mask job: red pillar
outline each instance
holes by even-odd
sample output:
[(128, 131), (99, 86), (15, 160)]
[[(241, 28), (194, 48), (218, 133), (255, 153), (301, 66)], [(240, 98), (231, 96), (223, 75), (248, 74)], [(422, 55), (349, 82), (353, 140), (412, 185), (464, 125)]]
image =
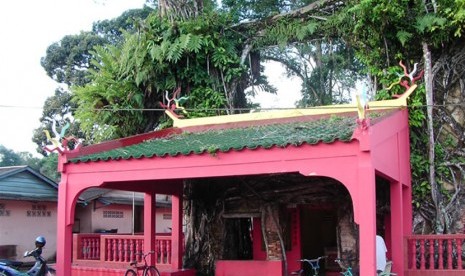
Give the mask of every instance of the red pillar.
[[(410, 146), (409, 129), (407, 128), (399, 134), (399, 150), (400, 154), (399, 161), (399, 166), (400, 182), (402, 190), (402, 195), (403, 215), (403, 235), (411, 235), (413, 230), (413, 221), (412, 198), (411, 169), (410, 158)], [(406, 125), (408, 125), (408, 115), (407, 110), (404, 110), (405, 116)]]
[(56, 268), (56, 275), (71, 275), (72, 255), (72, 224), (71, 219), (74, 201), (73, 199), (74, 197), (68, 195), (69, 191), (69, 185), (66, 181), (66, 177), (64, 175), (62, 181), (59, 185), (58, 190), (57, 221), (57, 245)]
[(183, 185), (181, 181), (180, 183), (176, 184), (178, 186), (175, 193), (172, 196), (172, 232), (171, 237), (172, 245), (171, 249), (172, 251), (171, 260), (171, 264), (173, 269), (178, 269), (182, 268), (183, 243), (182, 217), (182, 199)]
[(360, 154), (358, 174), (358, 194), (359, 192), (358, 202), (353, 202), (359, 206), (357, 209), (359, 213), (359, 221), (360, 259), (360, 275), (376, 275), (376, 252), (375, 248), (376, 224), (376, 189), (374, 168), (372, 166), (369, 153), (365, 152), (361, 152)]
[[(156, 195), (153, 191), (149, 193), (145, 193), (144, 198), (144, 253), (155, 250), (156, 230)], [(155, 254), (151, 254), (147, 260), (150, 265), (155, 265)]]
[[(399, 183), (398, 192), (400, 197), (398, 201), (393, 203), (391, 199), (391, 209), (394, 204), (400, 204), (402, 207), (399, 211), (399, 217), (392, 216), (392, 218), (402, 225), (401, 229), (398, 229), (398, 246), (393, 253), (393, 272), (397, 273), (399, 276), (403, 276), (406, 264), (407, 257), (404, 255), (406, 246), (404, 238), (406, 236), (412, 234), (412, 220), (413, 220), (411, 180), (410, 150), (409, 135), (409, 129), (405, 128), (398, 136), (399, 146)], [(405, 109), (405, 124), (408, 125), (408, 114)], [(394, 220), (391, 224), (395, 224)]]
[(412, 193), (411, 186), (410, 182), (408, 186), (403, 185), (402, 190), (403, 198), (402, 196), (403, 203), (402, 201), (403, 207), (403, 234), (406, 235), (411, 235), (413, 232), (413, 224), (412, 220), (413, 220), (412, 199)]

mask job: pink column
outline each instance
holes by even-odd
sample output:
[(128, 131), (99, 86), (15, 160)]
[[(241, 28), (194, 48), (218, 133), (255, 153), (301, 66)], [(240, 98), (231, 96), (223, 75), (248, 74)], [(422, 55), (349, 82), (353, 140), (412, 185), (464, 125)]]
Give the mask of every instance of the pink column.
[(73, 206), (73, 197), (68, 195), (69, 185), (66, 180), (66, 176), (62, 176), (62, 180), (58, 188), (58, 196), (57, 219), (57, 245), (56, 268), (57, 275), (71, 275), (72, 253), (72, 223), (70, 223), (70, 218), (72, 214)]
[(365, 152), (361, 152), (359, 156), (358, 183), (358, 201), (353, 203), (360, 207), (355, 209), (359, 211), (359, 221), (360, 259), (360, 275), (376, 275), (376, 252), (375, 248), (376, 224), (376, 196), (374, 168), (372, 166), (369, 153)]
[(177, 191), (172, 195), (172, 233), (171, 237), (172, 243), (171, 250), (171, 265), (173, 269), (178, 269), (182, 268), (182, 256), (183, 254), (182, 250), (183, 246), (182, 245), (183, 241), (182, 222), (182, 182), (179, 182)]
[[(407, 128), (399, 134), (399, 152), (400, 154), (399, 159), (400, 181), (402, 185), (402, 193), (403, 215), (402, 219), (404, 235), (411, 235), (413, 232), (413, 220), (412, 197), (411, 170), (410, 159), (410, 150), (409, 133), (409, 129)], [(408, 123), (408, 113), (405, 119)]]
[[(409, 129), (405, 128), (399, 135), (399, 163), (401, 190), (402, 194), (400, 203), (402, 204), (402, 217), (400, 218), (403, 226), (401, 235), (404, 237), (413, 234), (413, 221), (412, 198), (411, 173), (410, 158), (410, 152)], [(393, 260), (393, 271), (397, 273), (399, 276), (403, 276), (406, 268), (407, 262), (405, 263), (406, 257)], [(408, 113), (405, 111), (407, 113), (405, 117), (406, 125), (408, 125)], [(399, 256), (403, 256), (404, 252), (402, 247), (402, 251), (398, 251)], [(403, 247), (408, 246), (407, 244), (402, 243)]]
[[(148, 193), (145, 193), (144, 200), (144, 249), (144, 253), (155, 250), (156, 230), (156, 194), (152, 192)], [(155, 257), (152, 253), (147, 260), (150, 265), (155, 265)]]

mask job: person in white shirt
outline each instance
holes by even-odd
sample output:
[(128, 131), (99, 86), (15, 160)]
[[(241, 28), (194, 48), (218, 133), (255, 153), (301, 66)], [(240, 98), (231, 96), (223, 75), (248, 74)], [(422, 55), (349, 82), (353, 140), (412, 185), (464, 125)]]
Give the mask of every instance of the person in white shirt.
[(386, 266), (387, 259), (386, 257), (387, 249), (384, 240), (381, 236), (377, 235), (376, 236), (376, 267), (377, 273), (384, 271), (384, 270)]

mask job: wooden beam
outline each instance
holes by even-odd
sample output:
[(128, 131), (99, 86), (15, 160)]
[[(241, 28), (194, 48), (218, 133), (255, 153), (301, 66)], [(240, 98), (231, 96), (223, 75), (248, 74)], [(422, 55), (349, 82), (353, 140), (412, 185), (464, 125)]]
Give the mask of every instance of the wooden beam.
[(243, 213), (229, 213), (222, 214), (222, 217), (225, 218), (233, 218), (231, 219), (239, 218), (243, 218), (260, 217), (261, 215), (261, 213), (257, 212), (251, 212), (249, 213), (245, 212)]

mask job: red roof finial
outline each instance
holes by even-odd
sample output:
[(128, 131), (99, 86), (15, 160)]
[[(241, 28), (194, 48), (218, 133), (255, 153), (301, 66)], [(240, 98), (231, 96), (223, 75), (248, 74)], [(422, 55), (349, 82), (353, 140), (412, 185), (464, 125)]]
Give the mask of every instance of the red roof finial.
[[(422, 70), (416, 77), (415, 75), (417, 72), (417, 67), (418, 63), (415, 63), (414, 66), (413, 70), (409, 73), (407, 70), (406, 66), (404, 65), (402, 61), (401, 62), (400, 60), (399, 65), (403, 68), (404, 74), (399, 76), (399, 80), (396, 82), (391, 84), (386, 90), (390, 90), (394, 85), (399, 84), (405, 88), (405, 91), (409, 90), (411, 86), (415, 84), (416, 81), (420, 79), (423, 75), (424, 71)], [(394, 98), (398, 98), (402, 96), (403, 94), (397, 95), (399, 94), (397, 94), (393, 95)]]

